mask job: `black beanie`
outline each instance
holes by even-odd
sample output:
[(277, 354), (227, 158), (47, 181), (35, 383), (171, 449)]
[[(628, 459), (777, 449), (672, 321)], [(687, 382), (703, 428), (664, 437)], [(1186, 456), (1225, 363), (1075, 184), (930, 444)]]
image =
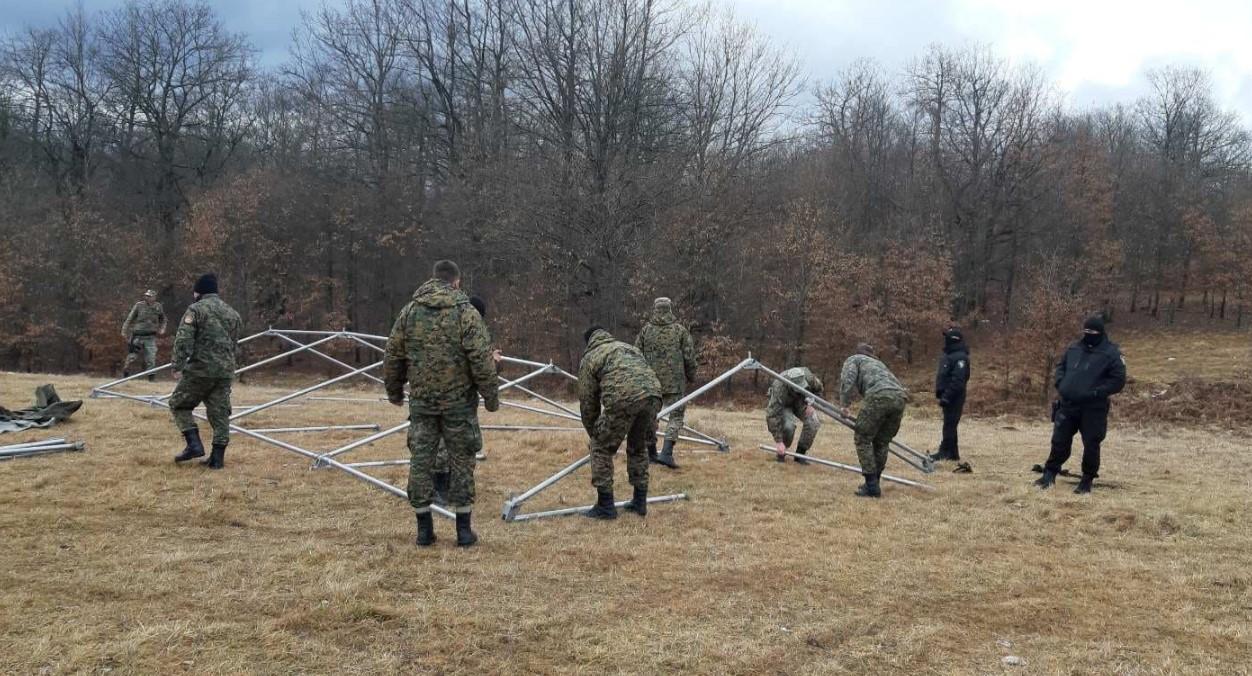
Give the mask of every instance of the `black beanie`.
[(202, 295), (218, 293), (218, 281), (215, 273), (207, 273), (198, 278), (193, 288), (194, 293)]
[(1105, 333), (1105, 322), (1102, 315), (1098, 314), (1095, 314), (1088, 317), (1084, 322), (1083, 326), (1084, 330), (1093, 330), (1103, 334)]

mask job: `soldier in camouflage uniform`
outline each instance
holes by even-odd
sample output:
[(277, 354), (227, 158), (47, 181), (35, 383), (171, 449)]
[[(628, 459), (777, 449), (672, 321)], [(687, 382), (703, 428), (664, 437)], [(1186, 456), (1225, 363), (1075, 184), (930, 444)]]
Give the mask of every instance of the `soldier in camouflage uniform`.
[(583, 424), (590, 438), (592, 482), (597, 491), (597, 502), (585, 516), (601, 519), (613, 519), (618, 517), (613, 495), (613, 458), (625, 437), (627, 444), (627, 465), (629, 480), (634, 489), (633, 499), (625, 508), (642, 516), (646, 515), (648, 475), (647, 441), (656, 437), (657, 417), (661, 407), (661, 386), (654, 372), (637, 348), (617, 340), (601, 327), (591, 327), (584, 335), (586, 344), (579, 370), (580, 412)]
[(194, 408), (203, 401), (213, 433), (211, 457), (204, 464), (213, 469), (224, 468), (224, 454), (230, 438), (231, 388), (236, 368), (238, 342), (242, 328), (240, 316), (218, 296), (217, 277), (211, 273), (198, 278), (193, 291), (196, 301), (186, 310), (176, 333), (172, 368), (178, 383), (168, 402), (175, 422), (185, 438), (186, 446), (174, 461), (182, 462), (203, 456), (204, 451), (193, 415)]
[[(145, 370), (150, 370), (156, 367), (157, 347), (157, 336), (164, 336), (167, 328), (167, 319), (162, 306), (156, 299), (156, 293), (152, 290), (147, 290), (143, 295), (143, 299), (135, 304), (127, 315), (121, 331), (123, 338), (127, 340), (128, 353), (124, 362), (123, 373), (124, 377), (129, 377), (132, 363), (137, 359), (142, 358)], [(149, 374), (149, 381), (155, 381), (155, 374)]]
[(856, 421), (854, 431), (857, 453), (865, 481), (855, 494), (864, 497), (881, 497), (880, 480), (887, 459), (889, 444), (899, 431), (908, 397), (907, 391), (883, 362), (876, 358), (873, 348), (865, 343), (857, 346), (857, 353), (849, 357), (843, 365), (840, 382), (840, 402), (845, 416), (849, 415), (848, 407), (857, 393), (864, 399)]
[[(653, 314), (638, 336), (635, 345), (640, 350), (655, 373), (661, 386), (663, 409), (685, 396), (687, 384), (695, 380), (697, 368), (696, 357), (693, 340), (688, 330), (678, 323), (672, 309), (672, 301), (662, 296), (654, 301)], [(685, 406), (671, 411), (666, 429), (663, 448), (658, 456), (655, 437), (648, 440), (648, 455), (651, 460), (674, 469), (679, 468), (673, 458), (673, 448), (685, 424)]]
[[(784, 453), (793, 441), (797, 424), (802, 422), (802, 429), (795, 453), (805, 456), (811, 447), (820, 428), (820, 421), (815, 411), (805, 396), (781, 382), (774, 381), (769, 388), (766, 416), (767, 427), (775, 442), (778, 462), (784, 462), (786, 457)], [(794, 367), (781, 373), (784, 378), (811, 393), (820, 396), (823, 392), (823, 385), (820, 379), (805, 367)], [(807, 460), (796, 458), (796, 463), (807, 464)]]
[(475, 494), (474, 473), (476, 453), (483, 447), (477, 413), (480, 394), (489, 413), (499, 409), (497, 374), (485, 322), (460, 289), (460, 270), (452, 261), (439, 261), (434, 267), (433, 278), (420, 286), (396, 319), (387, 342), (384, 360), (384, 383), (389, 401), (398, 407), (404, 403), (404, 383), (409, 383), (410, 423), (408, 444), (411, 455), (408, 494), (417, 516), (417, 546), (427, 546), (435, 542), (431, 505), (435, 493), (433, 477), (436, 453), (441, 442), (446, 445), (449, 461), (448, 507), (456, 513), (457, 545), (472, 546), (479, 539), (470, 526)]
[[(446, 444), (441, 439), (435, 456), (433, 480), (435, 495), (434, 502), (441, 505), (448, 505), (448, 492), (450, 484), (450, 463)], [(470, 304), (478, 311), (485, 321), (486, 311), (486, 303), (476, 295), (469, 299)], [(481, 450), (474, 458), (479, 461), (485, 460), (485, 455)], [(486, 341), (490, 344), (492, 341), (489, 333)]]

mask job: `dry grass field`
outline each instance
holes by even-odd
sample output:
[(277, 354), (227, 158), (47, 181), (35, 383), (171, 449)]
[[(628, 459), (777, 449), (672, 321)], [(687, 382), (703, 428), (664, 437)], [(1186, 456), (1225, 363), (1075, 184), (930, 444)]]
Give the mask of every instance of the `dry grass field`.
[[(949, 465), (927, 478), (933, 493), (887, 484), (879, 502), (853, 498), (857, 476), (813, 466), (780, 465), (754, 447), (767, 439), (760, 411), (693, 410), (689, 418), (698, 428), (730, 438), (732, 454), (681, 452), (681, 471), (653, 470), (653, 494), (688, 491), (691, 501), (654, 507), (645, 521), (627, 513), (611, 524), (570, 517), (515, 524), (498, 519), (502, 502), (578, 457), (585, 445), (579, 434), (487, 434), (488, 461), (479, 464), (477, 528), (482, 544), (467, 551), (453, 547), (451, 522), (437, 520), (440, 542), (429, 550), (413, 547), (413, 517), (407, 503), (332, 470), (313, 470), (298, 456), (244, 438), (233, 443), (221, 473), (170, 462), (179, 440), (166, 411), (120, 400), (90, 400), (71, 422), (51, 432), (88, 442), (87, 452), (0, 462), (0, 673), (687, 673), (732, 674), (902, 673), (1248, 673), (1252, 660), (1252, 455), (1248, 436), (1114, 424), (1106, 450), (1104, 476), (1091, 496), (1075, 496), (1068, 478), (1046, 493), (1032, 489), (1030, 466), (1045, 456), (1049, 428), (1043, 421), (967, 420), (963, 451), (974, 464), (973, 475), (951, 474)], [(402, 412), (386, 405), (324, 402), (277, 409), (259, 420), (264, 426), (345, 422), (398, 423)], [(36, 384), (51, 380), (67, 399), (87, 396), (89, 379), (2, 374), (0, 403), (26, 405)], [(588, 504), (594, 496), (585, 469), (534, 499), (532, 508)], [(930, 411), (917, 410), (907, 420), (900, 438), (929, 451), (939, 427)], [(851, 435), (832, 423), (821, 434), (815, 454), (851, 462)], [(403, 458), (398, 436), (355, 459)], [(238, 385), (236, 402), (259, 402), (279, 390)], [(537, 420), (526, 413), (484, 414), (484, 422)], [(49, 437), (52, 433), (5, 434), (0, 444)], [(331, 435), (307, 442), (323, 450), (350, 437)], [(888, 471), (912, 478), (920, 476), (893, 458)], [(402, 468), (377, 473), (402, 485)], [(619, 459), (619, 498), (629, 491)], [(1008, 655), (1021, 657), (1023, 666), (1003, 666)]]

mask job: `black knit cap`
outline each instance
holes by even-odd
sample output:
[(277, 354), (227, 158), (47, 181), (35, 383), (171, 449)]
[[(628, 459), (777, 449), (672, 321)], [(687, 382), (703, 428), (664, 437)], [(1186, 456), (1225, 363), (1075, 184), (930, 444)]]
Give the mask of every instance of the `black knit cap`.
[(1096, 331), (1102, 334), (1105, 333), (1105, 322), (1103, 316), (1100, 314), (1094, 314), (1085, 319), (1083, 326), (1084, 330), (1091, 330)]
[(198, 278), (193, 288), (194, 293), (202, 295), (218, 293), (218, 281), (217, 276), (213, 273), (207, 273)]

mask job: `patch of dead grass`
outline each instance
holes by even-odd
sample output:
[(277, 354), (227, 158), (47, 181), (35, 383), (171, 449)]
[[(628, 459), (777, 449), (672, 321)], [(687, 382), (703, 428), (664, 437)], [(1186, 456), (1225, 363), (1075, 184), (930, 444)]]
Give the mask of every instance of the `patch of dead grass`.
[[(412, 546), (413, 517), (406, 503), (331, 470), (310, 470), (308, 460), (243, 438), (233, 442), (223, 473), (170, 463), (179, 442), (165, 411), (117, 400), (90, 400), (71, 422), (52, 432), (89, 442), (87, 453), (0, 462), (0, 671), (18, 673), (124, 672), (709, 673), (998, 673), (1003, 654), (1023, 656), (1029, 673), (1237, 673), (1252, 661), (1252, 595), (1246, 557), (1252, 549), (1246, 440), (1209, 431), (1116, 425), (1106, 446), (1104, 475), (1093, 497), (1073, 496), (1069, 478), (1045, 494), (1031, 488), (1029, 466), (1043, 459), (1049, 434), (1046, 424), (1003, 419), (968, 420), (962, 428), (964, 452), (976, 465), (973, 475), (932, 474), (935, 494), (889, 485), (882, 501), (854, 499), (856, 475), (779, 463), (754, 448), (766, 437), (760, 413), (693, 408), (688, 418), (700, 429), (725, 433), (735, 450), (730, 454), (680, 452), (681, 472), (653, 470), (653, 494), (688, 491), (690, 502), (656, 506), (645, 521), (626, 515), (611, 524), (574, 518), (507, 524), (497, 518), (503, 501), (578, 457), (586, 443), (578, 434), (486, 434), (489, 460), (479, 465), (478, 549), (457, 551), (448, 521), (438, 521), (439, 545), (422, 551)], [(325, 402), (268, 411), (261, 425), (399, 421), (401, 412), (386, 405)], [(68, 397), (87, 396), (87, 379), (4, 374), (0, 402), (26, 401), (35, 385), (49, 379)], [(526, 504), (529, 510), (587, 504), (594, 494), (585, 469)], [(934, 446), (939, 421), (914, 409), (901, 435), (920, 450)], [(846, 462), (853, 458), (846, 430), (826, 425), (814, 453)], [(406, 456), (398, 436), (352, 457), (363, 460)], [(282, 390), (242, 384), (236, 399), (260, 402)], [(355, 436), (300, 437), (324, 451)], [(506, 412), (483, 420), (521, 422), (536, 418)], [(376, 473), (403, 486), (403, 467)], [(49, 436), (41, 432), (5, 436), (6, 443)], [(888, 471), (916, 476), (895, 459)], [(619, 493), (629, 490), (619, 459)]]

